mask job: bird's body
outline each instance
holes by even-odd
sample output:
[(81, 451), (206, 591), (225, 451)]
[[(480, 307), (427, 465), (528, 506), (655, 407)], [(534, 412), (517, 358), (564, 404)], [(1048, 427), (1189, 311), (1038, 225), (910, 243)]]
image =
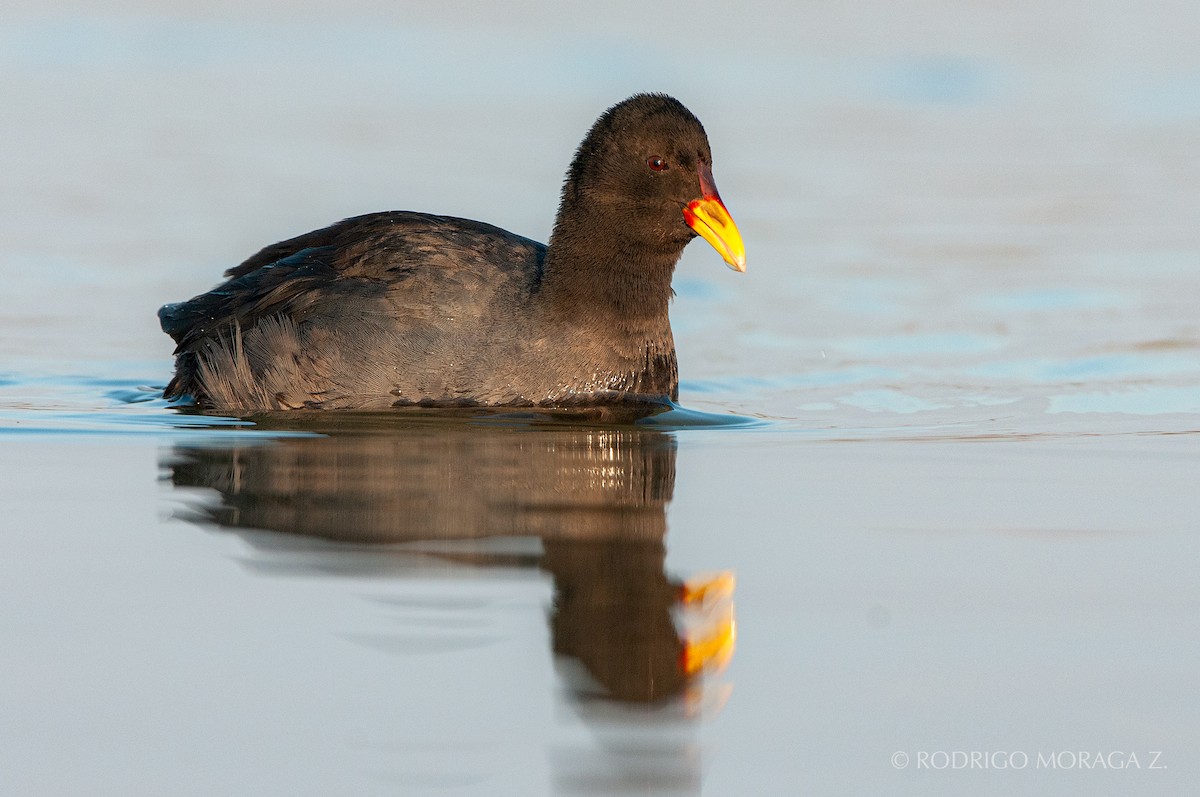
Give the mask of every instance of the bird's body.
[(534, 301), (543, 288), (546, 246), (480, 222), (408, 212), (390, 212), (358, 217), (268, 248), (229, 272), (231, 279), (217, 290), (161, 311), (164, 329), (179, 336), (180, 347), (201, 346), (195, 369), (182, 369), (168, 392), (204, 395), (213, 406), (261, 409), (312, 407), (333, 408), (378, 408), (403, 405), (523, 405), (578, 402), (626, 392), (674, 396), (677, 374), (669, 330), (652, 321), (630, 338), (623, 327), (591, 327), (584, 318)]
[[(398, 211), (356, 217), (268, 247), (225, 273), (229, 280), (208, 293), (159, 310), (163, 329), (177, 341), (176, 375), (165, 392), (169, 397), (189, 395), (206, 407), (243, 410), (380, 408), (409, 405), (553, 406), (678, 396), (676, 358), (667, 311), (673, 267), (698, 224), (687, 218), (688, 209), (709, 220), (720, 202), (712, 185), (707, 142), (698, 121), (676, 101), (657, 95), (640, 95), (613, 108), (598, 121), (572, 162), (549, 247), (484, 223), (449, 217)], [(678, 165), (670, 183), (661, 178), (668, 170), (645, 166), (661, 150)], [(744, 260), (739, 239), (722, 254), (737, 268)], [(621, 140), (632, 116), (646, 129), (631, 141)]]

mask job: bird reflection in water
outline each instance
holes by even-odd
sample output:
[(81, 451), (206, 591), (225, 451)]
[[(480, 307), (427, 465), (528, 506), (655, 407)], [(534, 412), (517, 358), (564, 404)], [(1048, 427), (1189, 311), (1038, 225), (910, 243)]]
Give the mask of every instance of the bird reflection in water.
[[(273, 547), (315, 538), (345, 544), (361, 566), (364, 546), (404, 547), (427, 542), (422, 554), (473, 566), (537, 567), (553, 576), (554, 596), (550, 623), (555, 654), (578, 663), (590, 678), (570, 678), (572, 691), (581, 703), (598, 697), (629, 703), (658, 703), (679, 697), (684, 705), (699, 700), (702, 672), (722, 668), (732, 654), (734, 639), (732, 576), (728, 573), (676, 582), (664, 572), (666, 508), (674, 490), (676, 446), (673, 436), (646, 425), (581, 426), (535, 417), (495, 416), (433, 419), (414, 413), (407, 417), (330, 416), (255, 419), (260, 427), (318, 432), (328, 436), (287, 438), (267, 444), (176, 446), (165, 463), (175, 487), (208, 487), (219, 493), (219, 502), (200, 502), (191, 509), (192, 519), (232, 529), (271, 531)], [(532, 537), (540, 542), (541, 554), (498, 552), (494, 546), (462, 544), (498, 537)], [(262, 535), (246, 533), (248, 541), (261, 545)]]

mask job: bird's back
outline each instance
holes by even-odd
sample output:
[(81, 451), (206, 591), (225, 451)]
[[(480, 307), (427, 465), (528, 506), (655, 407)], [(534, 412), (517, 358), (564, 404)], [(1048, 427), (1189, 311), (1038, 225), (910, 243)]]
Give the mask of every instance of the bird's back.
[(446, 360), (461, 351), (487, 352), (499, 345), (540, 285), (546, 246), (490, 225), (464, 219), (407, 212), (386, 212), (357, 217), (267, 247), (225, 273), (229, 281), (189, 301), (164, 306), (159, 312), (162, 328), (176, 340), (177, 374), (166, 390), (167, 397), (191, 395), (204, 405), (248, 409), (388, 406), (409, 396), (442, 394)]

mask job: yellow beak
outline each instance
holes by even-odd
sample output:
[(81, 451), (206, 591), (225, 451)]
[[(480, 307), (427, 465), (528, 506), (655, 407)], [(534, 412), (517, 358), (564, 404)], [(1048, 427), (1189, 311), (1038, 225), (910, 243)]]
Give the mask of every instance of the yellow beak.
[(710, 168), (702, 162), (698, 168), (702, 198), (691, 202), (682, 210), (686, 223), (720, 253), (727, 264), (736, 271), (744, 273), (746, 266), (745, 249), (740, 233), (718, 194)]

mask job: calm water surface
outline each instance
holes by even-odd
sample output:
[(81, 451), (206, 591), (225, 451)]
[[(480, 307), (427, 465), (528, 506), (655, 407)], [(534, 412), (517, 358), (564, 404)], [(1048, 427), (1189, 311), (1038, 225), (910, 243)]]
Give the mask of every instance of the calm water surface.
[[(1200, 498), (1200, 20), (1188, 4), (1135, 8), (872, 4), (818, 12), (785, 5), (695, 6), (683, 17), (628, 3), (571, 11), (521, 5), (469, 14), (366, 3), (337, 8), (290, 4), (172, 11), (135, 2), (52, 10), (16, 4), (0, 23), (0, 449), (0, 792), (15, 794), (1188, 794), (1200, 776)], [(222, 270), (262, 245), (360, 212), (403, 207), (482, 218), (544, 241), (572, 148), (605, 105), (647, 88), (675, 93), (707, 123), (722, 191), (748, 242), (749, 273), (734, 276), (701, 244), (688, 249), (675, 280), (683, 408), (645, 418), (503, 415), (216, 418), (170, 408), (155, 392), (170, 375), (170, 341), (155, 328), (155, 308), (210, 288)], [(976, 751), (988, 766), (947, 766)]]

